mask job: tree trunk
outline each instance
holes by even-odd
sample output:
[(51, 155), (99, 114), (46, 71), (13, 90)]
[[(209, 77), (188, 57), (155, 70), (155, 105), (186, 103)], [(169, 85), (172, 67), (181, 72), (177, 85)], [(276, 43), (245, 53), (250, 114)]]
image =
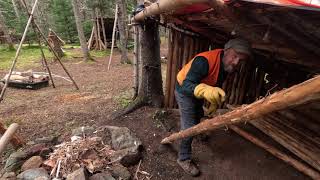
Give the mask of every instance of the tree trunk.
[(139, 84), (138, 95), (135, 99), (126, 109), (119, 113), (114, 116), (114, 118), (124, 115), (133, 111), (145, 105), (148, 105), (154, 107), (162, 107), (164, 98), (163, 92), (161, 71), (160, 54), (160, 40), (159, 35), (158, 24), (153, 20), (149, 19), (143, 22), (145, 24), (137, 26), (139, 35), (139, 45), (137, 50), (139, 59), (136, 63), (139, 63), (138, 72), (139, 70)]
[(91, 59), (87, 45), (87, 44), (83, 29), (83, 24), (79, 8), (78, 1), (79, 0), (72, 0), (72, 4), (75, 18), (78, 34), (81, 46), (82, 51), (84, 55), (84, 60), (87, 61)]
[(127, 8), (126, 1), (124, 0), (117, 0), (116, 2), (118, 5), (118, 18), (119, 16), (118, 25), (119, 33), (120, 37), (119, 48), (121, 52), (121, 63), (130, 63), (130, 62), (127, 55), (127, 43), (128, 37), (126, 31), (127, 33), (127, 25), (126, 21), (127, 17)]
[(1, 10), (0, 13), (0, 30), (2, 30), (4, 34), (4, 36), (9, 47), (9, 49), (14, 49), (14, 45), (12, 40), (8, 29), (5, 23), (4, 16), (3, 17)]
[(155, 107), (161, 107), (163, 103), (163, 99), (162, 78), (161, 74), (160, 51), (160, 42), (158, 24), (152, 20), (146, 20), (144, 25), (145, 27), (138, 26), (139, 32), (140, 48), (141, 52), (140, 56), (141, 60), (141, 79), (139, 88), (138, 93), (138, 97), (148, 100), (148, 104)]

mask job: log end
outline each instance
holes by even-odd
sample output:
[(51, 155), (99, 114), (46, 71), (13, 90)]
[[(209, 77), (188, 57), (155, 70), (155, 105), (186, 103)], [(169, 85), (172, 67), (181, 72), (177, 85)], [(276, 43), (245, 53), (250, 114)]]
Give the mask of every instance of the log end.
[(170, 144), (171, 143), (168, 138), (164, 138), (161, 142), (161, 144)]

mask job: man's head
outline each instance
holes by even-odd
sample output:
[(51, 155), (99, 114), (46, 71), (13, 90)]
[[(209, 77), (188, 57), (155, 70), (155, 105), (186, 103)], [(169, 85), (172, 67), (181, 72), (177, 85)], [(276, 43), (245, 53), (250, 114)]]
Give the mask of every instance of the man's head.
[(250, 43), (247, 41), (246, 40), (237, 38), (238, 39), (233, 39), (229, 41), (225, 44), (224, 51), (224, 55), (222, 60), (223, 62), (225, 71), (229, 72), (233, 72), (236, 68), (237, 66), (240, 62), (241, 61), (248, 59), (252, 56), (251, 47)]

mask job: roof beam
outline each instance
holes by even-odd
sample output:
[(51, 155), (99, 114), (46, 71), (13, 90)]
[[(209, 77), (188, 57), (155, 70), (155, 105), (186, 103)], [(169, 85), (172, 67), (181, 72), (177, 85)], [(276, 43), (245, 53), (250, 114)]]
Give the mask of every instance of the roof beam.
[(137, 14), (133, 17), (133, 21), (142, 21), (147, 17), (153, 16), (154, 15), (158, 15), (164, 13), (172, 12), (179, 9), (195, 4), (203, 3), (207, 3), (212, 0), (159, 0), (158, 2), (154, 3), (147, 7), (142, 11)]

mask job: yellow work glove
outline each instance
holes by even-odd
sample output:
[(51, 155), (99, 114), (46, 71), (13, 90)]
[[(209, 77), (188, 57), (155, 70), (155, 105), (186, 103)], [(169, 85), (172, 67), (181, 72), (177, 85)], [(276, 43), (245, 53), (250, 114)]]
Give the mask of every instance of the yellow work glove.
[(213, 116), (216, 111), (218, 107), (219, 106), (215, 103), (211, 103), (207, 101), (206, 100), (203, 106), (204, 114), (204, 115), (208, 117), (213, 117)]
[[(212, 104), (215, 104), (216, 108), (219, 104), (220, 106), (225, 100), (225, 93), (222, 89), (218, 87), (214, 87), (207, 85), (203, 83), (201, 83), (195, 87), (194, 92), (195, 97), (201, 99), (199, 98), (203, 98), (205, 99)], [(211, 108), (213, 108), (212, 106)]]

